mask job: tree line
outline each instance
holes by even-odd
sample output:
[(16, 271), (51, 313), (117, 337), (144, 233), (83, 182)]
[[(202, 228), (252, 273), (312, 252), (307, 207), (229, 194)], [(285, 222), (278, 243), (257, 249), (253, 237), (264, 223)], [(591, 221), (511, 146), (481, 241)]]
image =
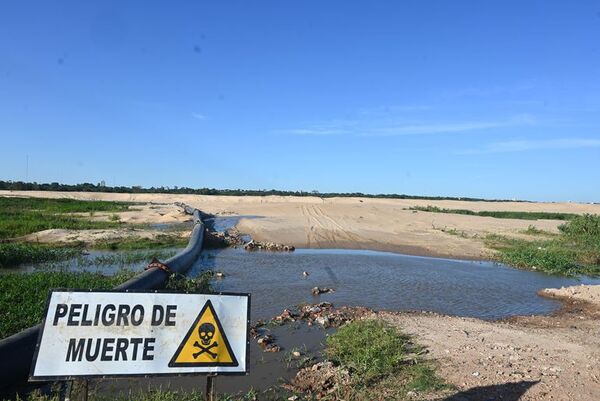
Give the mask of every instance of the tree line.
[(236, 196), (266, 196), (270, 195), (291, 196), (315, 196), (323, 198), (342, 197), (352, 197), (400, 199), (445, 200), (484, 201), (513, 201), (502, 199), (488, 199), (465, 197), (430, 196), (423, 196), (400, 194), (372, 194), (357, 192), (348, 193), (308, 191), (291, 191), (271, 189), (254, 190), (250, 189), (228, 189), (175, 187), (109, 186), (101, 184), (86, 183), (74, 184), (62, 184), (57, 182), (45, 183), (14, 181), (0, 181), (0, 190), (27, 191), (51, 191), (74, 192), (97, 192), (120, 193), (157, 193), (180, 194), (213, 195)]

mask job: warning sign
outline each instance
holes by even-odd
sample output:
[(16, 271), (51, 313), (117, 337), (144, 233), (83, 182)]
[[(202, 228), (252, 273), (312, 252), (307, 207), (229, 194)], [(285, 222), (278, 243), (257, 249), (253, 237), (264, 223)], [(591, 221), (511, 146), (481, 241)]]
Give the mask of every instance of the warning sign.
[(183, 366), (187, 367), (202, 366), (237, 366), (238, 364), (219, 319), (210, 301), (208, 300), (178, 348), (169, 365), (171, 367)]
[(66, 380), (78, 377), (152, 375), (173, 375), (207, 373), (244, 374), (247, 369), (247, 353), (249, 313), (249, 294), (222, 294), (218, 295), (144, 292), (86, 291), (53, 291), (50, 296), (48, 307), (36, 350), (30, 380)]

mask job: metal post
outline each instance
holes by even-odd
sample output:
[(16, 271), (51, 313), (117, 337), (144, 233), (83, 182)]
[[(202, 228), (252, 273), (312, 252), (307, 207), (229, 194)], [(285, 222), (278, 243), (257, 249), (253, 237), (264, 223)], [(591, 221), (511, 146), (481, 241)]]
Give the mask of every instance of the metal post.
[(206, 395), (205, 397), (206, 401), (216, 401), (215, 386), (215, 382), (214, 380), (216, 376), (212, 375), (208, 375), (207, 377), (206, 388)]
[(83, 401), (88, 401), (89, 385), (89, 380), (85, 379), (84, 382), (84, 386)]

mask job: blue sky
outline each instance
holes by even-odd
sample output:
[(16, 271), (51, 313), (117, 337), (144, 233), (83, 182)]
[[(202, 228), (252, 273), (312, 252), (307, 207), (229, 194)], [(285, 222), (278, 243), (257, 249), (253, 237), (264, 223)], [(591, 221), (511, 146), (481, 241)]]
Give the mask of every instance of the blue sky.
[(0, 15), (0, 179), (72, 183), (105, 181), (110, 185), (175, 186), (394, 193), (544, 200), (600, 201), (600, 3), (583, 1), (278, 1), (169, 2), (159, 1), (46, 2), (4, 1)]

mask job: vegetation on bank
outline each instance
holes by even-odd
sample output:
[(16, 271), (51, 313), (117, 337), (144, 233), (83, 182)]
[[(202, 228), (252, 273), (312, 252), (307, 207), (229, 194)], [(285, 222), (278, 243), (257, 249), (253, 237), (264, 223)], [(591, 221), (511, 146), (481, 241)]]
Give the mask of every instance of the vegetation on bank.
[(21, 273), (6, 273), (0, 274), (0, 310), (2, 310), (2, 319), (0, 319), (0, 338), (4, 338), (39, 323), (43, 317), (49, 291), (54, 288), (103, 289), (110, 289), (134, 276), (134, 272), (124, 271), (112, 276), (106, 276), (98, 273), (80, 272), (47, 272)]
[(529, 239), (513, 238), (497, 235), (489, 235), (486, 239), (486, 245), (498, 251), (498, 260), (502, 262), (516, 267), (529, 268), (551, 274), (570, 276), (585, 275), (596, 276), (600, 275), (600, 215), (587, 215), (577, 216), (571, 220), (559, 226), (559, 234), (546, 233), (531, 226), (525, 232), (534, 237)]
[(318, 191), (288, 191), (271, 189), (267, 190), (221, 189), (208, 188), (170, 187), (154, 187), (146, 188), (139, 186), (134, 186), (128, 187), (122, 186), (112, 187), (99, 184), (85, 183), (72, 185), (56, 183), (44, 183), (13, 181), (0, 181), (0, 190), (28, 191), (26, 190), (47, 191), (82, 192), (136, 193), (157, 193), (180, 194), (212, 195), (235, 196), (266, 196), (270, 195), (289, 196), (317, 196), (322, 198), (341, 197), (354, 197), (400, 199), (446, 200), (481, 201), (508, 202), (523, 202), (516, 200), (480, 199), (482, 198), (461, 197), (423, 196), (400, 194), (367, 194), (359, 192), (347, 193), (328, 192), (322, 193)]
[(351, 385), (339, 390), (346, 394), (339, 394), (337, 398), (358, 400), (367, 399), (373, 400), (384, 399), (403, 399), (408, 398), (408, 392), (431, 393), (448, 387), (436, 374), (432, 362), (427, 361), (420, 357), (423, 349), (411, 341), (410, 337), (402, 334), (395, 328), (379, 320), (356, 320), (339, 328), (337, 332), (327, 338), (326, 356), (335, 364), (349, 371), (351, 380)]
[(75, 213), (87, 213), (91, 215), (97, 212), (119, 212), (127, 210), (133, 203), (123, 202), (85, 201), (66, 199), (27, 198), (18, 197), (0, 197), (0, 241), (29, 234), (48, 229), (99, 229), (117, 227), (121, 224), (117, 221), (92, 221), (82, 216), (75, 215)]
[(132, 237), (117, 239), (103, 240), (95, 243), (91, 248), (102, 250), (134, 250), (149, 249), (172, 248), (178, 248), (185, 247), (190, 239), (174, 235), (161, 234), (151, 239), (138, 237)]
[[(75, 257), (82, 253), (83, 243), (67, 246), (38, 244), (19, 242), (10, 239), (48, 229), (78, 229), (76, 230), (115, 228), (121, 226), (120, 220), (115, 212), (128, 211), (133, 203), (125, 202), (91, 201), (83, 201), (68, 199), (55, 199), (12, 197), (0, 197), (0, 242), (0, 264), (0, 268), (7, 268), (29, 263), (55, 262)], [(165, 234), (151, 239), (145, 239), (138, 237), (106, 240), (93, 244), (90, 248), (102, 250), (143, 250), (185, 247), (188, 240), (177, 235)], [(108, 221), (92, 221), (88, 218), (97, 212), (114, 212)], [(140, 260), (140, 255), (127, 254), (122, 256)], [(90, 260), (82, 258), (83, 262)]]
[(17, 266), (24, 263), (37, 263), (50, 262), (64, 260), (80, 255), (81, 250), (76, 248), (61, 247), (24, 243), (0, 243), (0, 268), (7, 268)]
[[(187, 391), (156, 389), (145, 392), (128, 392), (124, 394), (116, 394), (112, 393), (106, 394), (96, 394), (92, 387), (89, 396), (89, 401), (205, 401), (204, 390)], [(234, 396), (217, 394), (217, 401), (255, 401), (259, 399), (257, 391), (251, 390), (246, 393)], [(36, 391), (28, 395), (27, 401), (60, 401), (64, 398), (61, 398), (58, 389), (50, 394), (46, 394)], [(71, 396), (75, 396), (80, 395), (82, 391), (79, 387), (80, 383), (74, 382), (75, 389), (72, 391)], [(199, 378), (198, 389), (202, 386)], [(70, 399), (82, 399), (82, 397), (74, 397)], [(17, 398), (18, 401), (23, 399)]]
[(551, 220), (571, 220), (579, 215), (571, 213), (545, 212), (535, 212), (513, 211), (475, 211), (464, 209), (447, 209), (429, 205), (427, 206), (419, 206), (409, 207), (408, 210), (421, 211), (427, 212), (456, 214), (498, 218), (511, 219), (538, 220), (542, 219)]
[[(149, 262), (154, 258), (165, 260), (175, 255), (177, 250), (164, 248), (185, 247), (185, 243), (175, 242), (162, 242), (154, 243), (151, 239), (140, 243), (140, 247), (127, 246), (122, 249), (118, 246), (114, 248), (101, 246), (100, 249), (115, 249), (121, 251), (90, 256), (83, 254), (83, 247), (65, 247), (25, 243), (0, 243), (0, 269), (14, 268), (24, 264), (37, 264), (54, 268), (59, 268), (71, 266), (76, 268), (95, 266), (125, 266), (142, 262)], [(68, 266), (63, 265), (65, 260)]]
[[(37, 324), (42, 320), (48, 296), (51, 289), (61, 288), (76, 289), (111, 289), (135, 276), (138, 272), (123, 270), (117, 274), (109, 276), (98, 273), (84, 272), (48, 271), (29, 273), (8, 273), (0, 274), (0, 310), (2, 310), (2, 319), (0, 319), (0, 339), (4, 338)], [(208, 271), (195, 278), (189, 278), (180, 274), (174, 274), (169, 277), (166, 285), (167, 289), (179, 291), (211, 293), (210, 281), (212, 277), (212, 272)]]

